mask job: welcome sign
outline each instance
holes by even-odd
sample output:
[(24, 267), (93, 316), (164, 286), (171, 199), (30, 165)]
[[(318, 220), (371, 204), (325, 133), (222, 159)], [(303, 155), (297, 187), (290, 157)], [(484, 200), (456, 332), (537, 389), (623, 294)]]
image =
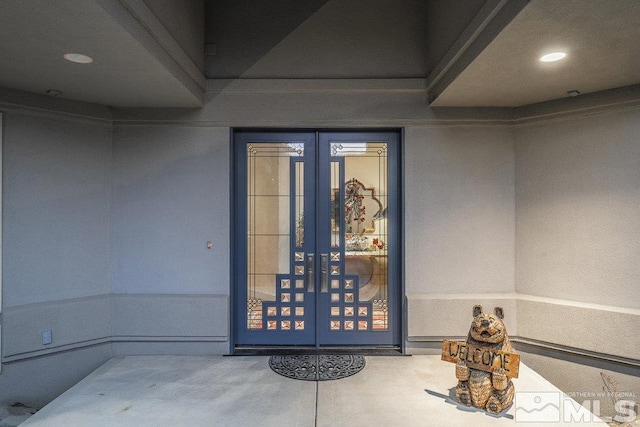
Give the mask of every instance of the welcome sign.
[(479, 346), (465, 342), (461, 342), (448, 340), (443, 340), (441, 359), (449, 362), (456, 363), (460, 360), (464, 360), (468, 367), (488, 372), (492, 372), (497, 369), (504, 369), (506, 376), (514, 378), (518, 378), (519, 370), (520, 355), (516, 353), (493, 349), (489, 347)]

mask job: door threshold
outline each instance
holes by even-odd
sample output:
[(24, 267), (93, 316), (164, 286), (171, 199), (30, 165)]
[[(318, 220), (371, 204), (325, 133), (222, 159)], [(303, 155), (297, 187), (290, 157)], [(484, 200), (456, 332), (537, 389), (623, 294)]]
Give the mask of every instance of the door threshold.
[(333, 355), (354, 354), (372, 356), (407, 356), (401, 352), (400, 347), (390, 346), (379, 347), (375, 346), (339, 346), (327, 347), (285, 346), (239, 346), (234, 349), (232, 356), (260, 356), (283, 355)]

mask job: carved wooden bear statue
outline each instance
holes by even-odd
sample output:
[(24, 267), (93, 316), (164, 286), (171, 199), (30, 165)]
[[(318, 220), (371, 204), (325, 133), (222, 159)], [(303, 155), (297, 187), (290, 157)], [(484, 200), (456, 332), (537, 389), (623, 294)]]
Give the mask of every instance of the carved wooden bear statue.
[[(491, 413), (497, 414), (512, 405), (514, 394), (514, 386), (510, 378), (506, 376), (504, 369), (498, 369), (491, 373), (468, 367), (462, 359), (456, 363), (456, 376), (458, 383), (456, 390), (456, 395), (459, 401), (466, 405), (482, 408)], [(496, 307), (493, 314), (483, 313), (481, 305), (475, 305), (473, 309), (473, 319), (466, 343), (509, 352), (513, 351), (503, 321), (504, 315), (502, 307)]]

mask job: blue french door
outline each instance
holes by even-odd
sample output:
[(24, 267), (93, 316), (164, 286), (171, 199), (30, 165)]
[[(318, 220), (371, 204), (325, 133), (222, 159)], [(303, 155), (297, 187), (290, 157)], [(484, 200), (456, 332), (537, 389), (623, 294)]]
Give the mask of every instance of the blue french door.
[(235, 175), (235, 207), (234, 324), (236, 345), (298, 345), (303, 346), (372, 345), (399, 346), (401, 313), (399, 251), (400, 246), (398, 168), (399, 136), (397, 132), (260, 132), (238, 131), (234, 137)]

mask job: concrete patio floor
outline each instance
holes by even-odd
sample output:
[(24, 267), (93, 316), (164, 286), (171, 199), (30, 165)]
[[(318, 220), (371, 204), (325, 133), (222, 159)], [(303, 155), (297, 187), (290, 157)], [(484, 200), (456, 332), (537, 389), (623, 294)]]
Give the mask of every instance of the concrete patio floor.
[[(453, 364), (440, 361), (438, 356), (366, 356), (366, 367), (354, 376), (339, 380), (317, 382), (288, 379), (273, 372), (269, 367), (267, 356), (219, 356), (203, 357), (181, 356), (132, 356), (110, 360), (26, 421), (22, 426), (91, 426), (309, 426), (501, 426), (506, 425), (541, 426), (562, 425), (561, 422), (521, 423), (536, 416), (536, 409), (517, 402), (501, 417), (491, 416), (482, 411), (458, 405), (449, 395), (456, 383)], [(514, 380), (517, 393), (530, 392), (523, 396), (529, 399), (533, 396), (540, 402), (537, 393), (544, 398), (558, 396), (559, 390), (522, 363), (519, 378)], [(606, 426), (602, 421), (590, 424)]]

